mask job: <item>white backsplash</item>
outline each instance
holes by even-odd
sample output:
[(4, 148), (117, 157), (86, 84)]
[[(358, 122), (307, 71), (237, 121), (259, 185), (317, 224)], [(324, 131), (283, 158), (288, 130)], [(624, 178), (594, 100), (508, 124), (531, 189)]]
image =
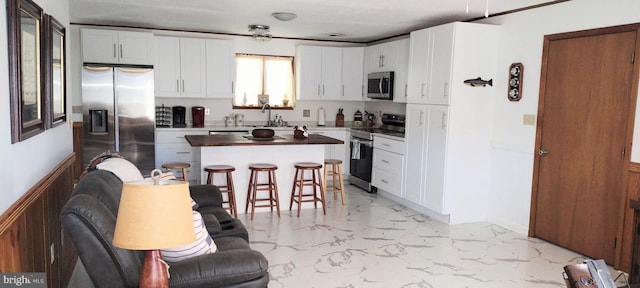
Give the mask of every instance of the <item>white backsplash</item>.
[[(290, 123), (304, 123), (305, 125), (316, 124), (318, 119), (318, 111), (320, 107), (324, 108), (326, 116), (326, 126), (333, 126), (335, 122), (335, 116), (340, 108), (344, 108), (345, 122), (351, 124), (355, 112), (359, 110), (364, 113), (365, 110), (371, 113), (376, 113), (380, 111), (383, 113), (389, 113), (404, 114), (405, 105), (391, 102), (329, 101), (296, 101), (294, 110), (271, 110), (272, 120), (276, 114), (281, 115), (283, 120)], [(243, 114), (245, 125), (253, 125), (267, 121), (267, 112), (263, 113), (259, 110), (249, 109), (232, 109), (231, 99), (222, 99), (156, 98), (156, 106), (164, 105), (167, 106), (185, 106), (187, 111), (186, 119), (187, 123), (192, 123), (191, 107), (196, 106), (201, 106), (210, 109), (210, 114), (205, 116), (205, 123), (208, 125), (224, 125), (225, 116), (232, 114)], [(304, 110), (309, 110), (309, 117), (303, 117)]]

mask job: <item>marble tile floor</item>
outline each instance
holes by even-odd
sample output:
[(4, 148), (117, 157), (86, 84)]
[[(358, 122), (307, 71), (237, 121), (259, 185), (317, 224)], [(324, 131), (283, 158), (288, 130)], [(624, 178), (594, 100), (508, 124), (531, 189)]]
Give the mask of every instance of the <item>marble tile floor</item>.
[[(327, 215), (322, 215), (322, 209), (304, 209), (299, 219), (294, 211), (281, 213), (281, 219), (269, 212), (256, 213), (253, 222), (247, 214), (239, 216), (249, 231), (252, 248), (262, 252), (269, 261), (270, 281), (269, 288), (318, 287), (414, 288), (469, 287), (476, 288), (527, 287), (566, 287), (562, 276), (563, 266), (583, 261), (584, 256), (541, 240), (524, 236), (490, 223), (465, 224), (452, 226), (441, 223), (376, 194), (370, 194), (350, 185), (346, 185), (347, 205), (343, 205), (328, 194)], [(93, 287), (80, 262), (68, 287)], [(612, 277), (617, 277), (621, 272), (611, 269)], [(616, 283), (621, 287), (626, 283), (622, 278)]]
[[(464, 224), (449, 226), (376, 194), (371, 194), (347, 184), (347, 206), (343, 205), (328, 194), (327, 215), (322, 215), (322, 209), (304, 209), (299, 219), (294, 212), (282, 213), (280, 220), (269, 212), (257, 214), (252, 222), (246, 215), (239, 215), (249, 231), (252, 248), (261, 252), (269, 259), (270, 288), (288, 287), (331, 287), (352, 288), (356, 287), (379, 288), (401, 287), (405, 288), (464, 287), (482, 288), (511, 287), (565, 287), (562, 272), (565, 265), (583, 261), (584, 256), (541, 240), (528, 237), (489, 223)], [(611, 269), (614, 278), (621, 273)], [(621, 280), (618, 286), (627, 283)]]

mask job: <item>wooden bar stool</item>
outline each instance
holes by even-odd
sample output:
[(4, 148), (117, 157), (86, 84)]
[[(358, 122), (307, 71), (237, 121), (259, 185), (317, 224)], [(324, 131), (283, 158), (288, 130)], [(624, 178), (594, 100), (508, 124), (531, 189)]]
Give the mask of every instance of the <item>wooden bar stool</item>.
[[(316, 209), (319, 201), (322, 205), (324, 215), (326, 215), (325, 197), (322, 184), (322, 179), (320, 170), (323, 166), (322, 164), (307, 162), (301, 162), (294, 164), (296, 171), (294, 178), (294, 181), (291, 194), (290, 211), (292, 210), (293, 203), (296, 202), (298, 210), (297, 216), (300, 216), (302, 202), (313, 202)], [(313, 189), (313, 193), (304, 194), (304, 186), (311, 186)], [(311, 179), (305, 179), (305, 171), (311, 171)], [(303, 199), (303, 197), (313, 197), (309, 199)], [(297, 188), (298, 192), (296, 195), (296, 188)]]
[[(342, 200), (342, 204), (345, 205), (346, 203), (346, 197), (344, 189), (344, 184), (342, 174), (342, 160), (336, 159), (325, 159), (324, 164), (325, 164), (324, 175), (324, 180), (325, 194), (328, 192), (334, 192), (334, 200), (338, 200), (337, 199), (338, 190), (341, 194)], [(329, 176), (332, 178), (332, 185), (327, 187), (327, 183)], [(328, 168), (331, 167), (331, 170)]]
[[(246, 214), (251, 203), (251, 220), (253, 220), (256, 207), (270, 207), (272, 212), (274, 207), (276, 207), (278, 217), (280, 217), (279, 200), (277, 184), (275, 172), (278, 168), (276, 165), (263, 163), (258, 163), (249, 165), (250, 172), (250, 177), (247, 194), (247, 199), (245, 209)], [(259, 172), (267, 172), (268, 183), (259, 183), (258, 180)], [(257, 198), (257, 191), (269, 191), (269, 198)], [(269, 204), (255, 205), (259, 201), (263, 202), (267, 201)]]
[(186, 182), (188, 182), (188, 176), (187, 169), (191, 166), (189, 163), (181, 162), (173, 162), (171, 163), (166, 163), (162, 164), (162, 167), (169, 170), (181, 170), (182, 174), (182, 180)]
[[(208, 173), (207, 180), (207, 184), (214, 185), (214, 178), (216, 173), (222, 173), (225, 177), (225, 185), (216, 185), (222, 193), (227, 193), (227, 200), (223, 200), (223, 207), (229, 211), (229, 213), (237, 218), (237, 208), (236, 203), (235, 192), (233, 183), (232, 172), (235, 171), (235, 167), (230, 165), (212, 165), (204, 167), (204, 171)], [(225, 202), (229, 207), (224, 207)]]

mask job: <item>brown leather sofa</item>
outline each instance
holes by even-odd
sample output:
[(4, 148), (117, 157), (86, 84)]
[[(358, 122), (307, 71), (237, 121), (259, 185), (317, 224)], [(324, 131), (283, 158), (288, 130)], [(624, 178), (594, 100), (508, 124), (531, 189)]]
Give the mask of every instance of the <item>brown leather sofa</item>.
[[(141, 268), (144, 257), (144, 251), (127, 250), (114, 247), (112, 243), (122, 185), (120, 179), (110, 172), (102, 170), (96, 170), (88, 173), (80, 180), (62, 211), (60, 220), (65, 231), (72, 241), (85, 268), (95, 287), (137, 287)], [(222, 198), (219, 190), (214, 185), (196, 185), (190, 187), (192, 197), (198, 204), (209, 233), (214, 239), (218, 249), (217, 253), (202, 255), (170, 264), (170, 287), (232, 287), (236, 288), (255, 287), (266, 287), (269, 281), (268, 261), (261, 253), (249, 248), (248, 233), (240, 221), (230, 216), (221, 206)]]

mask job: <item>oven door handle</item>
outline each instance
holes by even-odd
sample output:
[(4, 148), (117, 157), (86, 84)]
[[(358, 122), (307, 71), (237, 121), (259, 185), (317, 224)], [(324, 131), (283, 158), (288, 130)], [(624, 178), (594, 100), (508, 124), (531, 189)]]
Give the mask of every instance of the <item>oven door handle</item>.
[(372, 147), (373, 143), (373, 141), (364, 139), (357, 138), (351, 137), (350, 143), (355, 143), (362, 144), (368, 147)]

